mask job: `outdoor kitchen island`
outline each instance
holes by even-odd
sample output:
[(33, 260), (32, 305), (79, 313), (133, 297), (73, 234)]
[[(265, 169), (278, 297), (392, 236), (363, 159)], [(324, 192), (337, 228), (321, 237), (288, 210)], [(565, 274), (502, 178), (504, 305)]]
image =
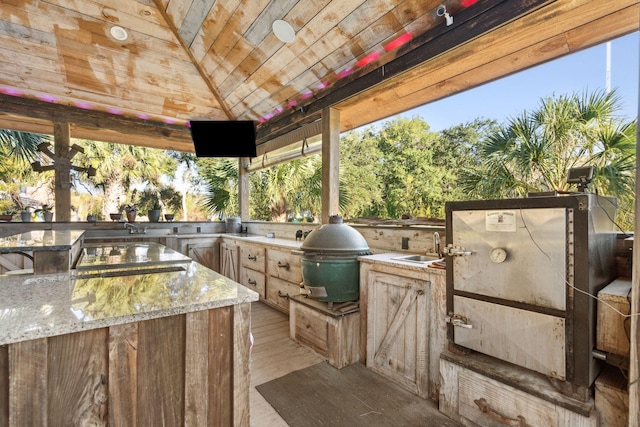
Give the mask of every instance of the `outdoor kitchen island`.
[[(178, 262), (154, 264), (153, 260), (162, 258), (168, 248), (152, 243), (147, 249), (145, 262), (138, 265), (107, 266), (56, 274), (0, 276), (0, 425), (20, 426), (25, 425), (249, 425), (249, 389), (250, 303), (259, 299), (256, 293), (189, 259)], [(119, 249), (128, 250), (125, 243)]]

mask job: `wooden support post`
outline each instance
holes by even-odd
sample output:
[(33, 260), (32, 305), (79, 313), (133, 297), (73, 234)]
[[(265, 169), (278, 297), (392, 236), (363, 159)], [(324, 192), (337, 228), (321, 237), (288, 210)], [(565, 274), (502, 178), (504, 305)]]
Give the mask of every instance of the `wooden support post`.
[(339, 214), (339, 149), (340, 127), (340, 114), (339, 110), (332, 108), (324, 108), (322, 116), (322, 212), (321, 217), (323, 225), (328, 223), (330, 215)]
[[(67, 222), (71, 220), (71, 204), (70, 181), (70, 162), (56, 162), (55, 167), (55, 220), (58, 222)], [(69, 123), (54, 123), (54, 141), (55, 147), (54, 151), (57, 158), (66, 158), (69, 151), (70, 143), (70, 130)]]
[(249, 158), (240, 158), (238, 168), (239, 169), (238, 188), (239, 214), (242, 222), (248, 221), (250, 219), (249, 212), (249, 172), (245, 169), (245, 165), (249, 163)]
[[(634, 229), (632, 281), (631, 321), (630, 342), (630, 361), (629, 384), (629, 427), (640, 427), (640, 360), (639, 356), (640, 346), (640, 318), (638, 315), (640, 312), (640, 242), (635, 237), (640, 227), (640, 221), (637, 216), (640, 211), (640, 188), (636, 184), (635, 191), (635, 220)], [(640, 178), (640, 172), (638, 168), (638, 160), (640, 157), (640, 146), (636, 143), (636, 183)], [(638, 142), (640, 139), (640, 127), (635, 135)], [(640, 93), (639, 95), (639, 107), (640, 105)]]

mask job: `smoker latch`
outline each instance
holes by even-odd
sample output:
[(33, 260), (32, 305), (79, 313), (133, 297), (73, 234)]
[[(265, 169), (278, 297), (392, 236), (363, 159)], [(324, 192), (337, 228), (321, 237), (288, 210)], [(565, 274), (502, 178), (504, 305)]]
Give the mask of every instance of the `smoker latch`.
[(472, 251), (467, 251), (464, 247), (456, 246), (452, 245), (454, 244), (448, 244), (444, 251), (444, 255), (452, 256), (468, 256), (472, 255)]
[(451, 324), (455, 327), (460, 327), (468, 329), (472, 329), (474, 327), (473, 326), (466, 317), (452, 313), (448, 313), (450, 314), (445, 318), (446, 322)]

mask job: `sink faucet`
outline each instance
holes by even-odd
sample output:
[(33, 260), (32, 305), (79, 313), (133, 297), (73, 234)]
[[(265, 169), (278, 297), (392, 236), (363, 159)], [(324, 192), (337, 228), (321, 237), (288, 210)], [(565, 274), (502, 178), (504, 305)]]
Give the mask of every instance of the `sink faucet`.
[(129, 228), (129, 233), (132, 234), (137, 234), (141, 233), (145, 234), (147, 230), (147, 227), (143, 227), (142, 232), (140, 230), (140, 226), (128, 222), (124, 222), (124, 227), (125, 229)]
[(437, 231), (433, 233), (434, 251), (439, 257), (441, 252), (440, 250), (441, 248), (440, 236), (438, 232)]

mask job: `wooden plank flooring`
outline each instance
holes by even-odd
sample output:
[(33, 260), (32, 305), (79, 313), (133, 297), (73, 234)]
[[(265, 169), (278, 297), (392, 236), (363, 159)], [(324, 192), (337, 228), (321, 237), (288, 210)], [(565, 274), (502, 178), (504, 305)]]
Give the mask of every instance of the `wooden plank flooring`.
[(324, 361), (323, 357), (306, 347), (298, 344), (289, 338), (289, 320), (288, 316), (260, 302), (253, 302), (251, 316), (251, 330), (254, 337), (254, 344), (251, 356), (250, 372), (251, 376), (250, 399), (250, 426), (255, 427), (287, 427), (286, 423), (256, 389), (255, 386), (262, 384), (290, 373)]

